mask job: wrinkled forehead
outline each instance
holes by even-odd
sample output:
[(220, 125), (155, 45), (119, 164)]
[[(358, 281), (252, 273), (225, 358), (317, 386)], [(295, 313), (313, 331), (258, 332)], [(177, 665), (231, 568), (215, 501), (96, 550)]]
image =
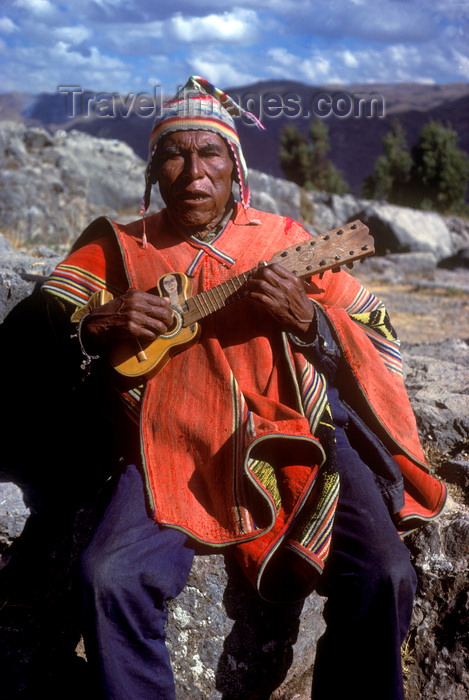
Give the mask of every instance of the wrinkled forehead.
[(222, 153), (229, 153), (231, 150), (223, 137), (216, 133), (208, 130), (182, 130), (169, 133), (163, 136), (158, 146), (158, 150), (162, 152), (179, 148), (183, 150), (188, 149), (190, 150), (210, 146)]

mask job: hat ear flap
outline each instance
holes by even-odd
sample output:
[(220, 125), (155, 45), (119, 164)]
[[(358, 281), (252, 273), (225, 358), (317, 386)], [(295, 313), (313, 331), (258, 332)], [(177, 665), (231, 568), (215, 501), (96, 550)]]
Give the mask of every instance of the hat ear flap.
[(151, 185), (157, 184), (158, 179), (158, 170), (159, 160), (157, 154), (154, 152), (148, 167), (148, 179)]

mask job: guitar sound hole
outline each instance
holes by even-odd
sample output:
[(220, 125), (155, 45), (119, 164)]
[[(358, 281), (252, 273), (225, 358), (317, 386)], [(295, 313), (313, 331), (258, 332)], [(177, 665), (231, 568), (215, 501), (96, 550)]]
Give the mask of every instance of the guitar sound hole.
[(181, 313), (177, 310), (173, 308), (174, 320), (173, 324), (171, 326), (165, 334), (162, 334), (158, 337), (166, 339), (170, 339), (176, 336), (179, 332), (182, 326), (183, 319)]

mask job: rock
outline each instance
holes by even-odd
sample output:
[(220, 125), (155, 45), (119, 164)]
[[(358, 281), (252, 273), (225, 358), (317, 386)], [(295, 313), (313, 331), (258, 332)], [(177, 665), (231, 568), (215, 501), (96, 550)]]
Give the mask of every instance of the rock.
[(2, 255), (0, 265), (0, 322), (4, 320), (8, 313), (24, 298), (32, 292), (35, 284), (35, 278), (49, 275), (63, 257), (45, 246), (41, 246), (37, 249), (31, 248), (28, 252), (15, 250), (7, 239), (0, 235), (0, 251)]
[[(37, 240), (50, 244), (70, 243), (94, 216), (107, 215), (124, 223), (137, 217), (143, 195), (145, 164), (128, 145), (116, 140), (97, 138), (78, 131), (58, 131), (52, 135), (44, 129), (11, 122), (0, 122), (0, 214), (4, 228), (18, 241), (25, 243)], [(468, 226), (460, 219), (388, 204), (358, 199), (351, 195), (332, 195), (322, 192), (303, 192), (293, 183), (251, 169), (252, 206), (301, 220), (304, 200), (312, 211), (314, 231), (320, 233), (357, 218), (368, 224), (375, 240), (378, 256), (387, 253), (422, 252), (432, 254), (437, 261), (450, 257), (469, 242)], [(150, 212), (159, 210), (163, 204), (157, 186), (153, 190)]]
[(186, 588), (176, 600), (170, 602), (170, 617), (167, 627), (168, 646), (172, 659), (177, 687), (177, 697), (204, 700), (268, 697), (275, 699), (293, 698), (298, 693), (308, 696), (310, 692), (315, 646), (324, 629), (322, 614), (323, 601), (314, 593), (304, 603), (287, 605), (269, 604), (259, 599), (252, 588), (244, 579), (232, 562), (221, 555), (197, 556)]
[(469, 513), (460, 506), (454, 506), (436, 521), (418, 530), (405, 540), (413, 555), (413, 562), (418, 575), (419, 584), (414, 609), (413, 621), (408, 643), (412, 663), (406, 672), (410, 698), (444, 698), (448, 700), (465, 700), (469, 695), (469, 650), (468, 641), (469, 619), (469, 603), (467, 583), (467, 564), (469, 557)]
[(447, 481), (448, 483), (455, 484), (460, 487), (465, 494), (469, 494), (469, 459), (468, 459), (461, 456), (459, 457), (446, 460), (439, 469), (439, 474), (443, 480)]
[[(113, 140), (99, 139), (77, 131), (61, 132), (51, 135), (44, 129), (26, 127), (22, 124), (5, 122), (0, 125), (0, 166), (2, 186), (0, 190), (0, 214), (3, 225), (3, 232), (8, 231), (15, 240), (23, 244), (38, 240), (51, 244), (70, 243), (95, 216), (104, 214), (123, 221), (127, 218), (136, 219), (143, 195), (145, 163), (126, 144)], [(157, 210), (163, 205), (156, 187), (151, 211)]]
[(453, 251), (457, 251), (461, 249), (469, 247), (469, 221), (467, 218), (463, 219), (455, 216), (449, 216), (444, 218), (444, 220), (450, 232), (453, 243)]
[(381, 280), (385, 280), (395, 284), (396, 283), (407, 280), (412, 277), (423, 275), (432, 275), (435, 269), (435, 258), (433, 254), (429, 252), (410, 252), (408, 253), (396, 253), (383, 256), (372, 256), (363, 261), (364, 270), (378, 274)]
[(7, 565), (9, 559), (8, 550), (16, 539), (20, 537), (30, 513), (29, 509), (25, 504), (22, 490), (15, 484), (11, 482), (4, 483), (0, 482), (0, 569)]
[(381, 202), (358, 199), (351, 195), (337, 195), (320, 192), (308, 192), (307, 196), (314, 211), (314, 228), (319, 233), (339, 226), (348, 221), (359, 219), (368, 226), (375, 240), (376, 252), (378, 256), (406, 253), (425, 254), (433, 259), (433, 264), (452, 255), (469, 240), (468, 223), (456, 217), (443, 217), (437, 213), (402, 207)]
[[(300, 189), (293, 183), (278, 179), (256, 171), (249, 171), (249, 184), (251, 191), (251, 205), (255, 208), (265, 211), (284, 216), (288, 216), (296, 220), (300, 220), (301, 216), (300, 211)], [(236, 186), (234, 192), (236, 197)]]
[(438, 266), (443, 268), (450, 269), (455, 269), (460, 268), (469, 269), (469, 246), (460, 249), (454, 254), (439, 261)]
[(433, 254), (436, 262), (452, 254), (453, 250), (451, 236), (448, 228), (442, 217), (434, 212), (426, 212), (384, 203), (377, 203), (373, 202), (356, 214), (358, 218), (368, 225), (374, 237), (377, 254), (398, 253), (422, 251)]
[(411, 403), (416, 416), (420, 432), (424, 439), (432, 441), (442, 452), (456, 448), (461, 444), (469, 441), (469, 404), (467, 397), (469, 390), (469, 344), (463, 339), (452, 339), (438, 343), (411, 344), (407, 343), (402, 345), (404, 361), (404, 376)]

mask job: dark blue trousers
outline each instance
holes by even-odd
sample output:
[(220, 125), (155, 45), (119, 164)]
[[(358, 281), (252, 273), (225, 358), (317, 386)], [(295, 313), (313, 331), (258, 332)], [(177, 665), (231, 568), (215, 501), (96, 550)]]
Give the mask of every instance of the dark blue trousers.
[[(334, 527), (331, 552), (317, 592), (328, 597), (325, 609), (327, 629), (318, 646), (313, 683), (313, 700), (359, 697), (363, 700), (403, 700), (400, 648), (409, 628), (416, 580), (407, 549), (400, 540), (369, 469), (349, 445), (343, 431), (338, 429), (338, 461), (341, 466), (342, 486)], [(83, 556), (81, 571), (84, 591), (85, 639), (87, 655), (105, 700), (175, 700), (173, 675), (165, 644), (166, 600), (176, 597), (185, 586), (194, 555), (183, 534), (175, 530), (161, 528), (147, 516), (142, 480), (137, 468), (130, 466), (122, 473), (108, 508)]]

